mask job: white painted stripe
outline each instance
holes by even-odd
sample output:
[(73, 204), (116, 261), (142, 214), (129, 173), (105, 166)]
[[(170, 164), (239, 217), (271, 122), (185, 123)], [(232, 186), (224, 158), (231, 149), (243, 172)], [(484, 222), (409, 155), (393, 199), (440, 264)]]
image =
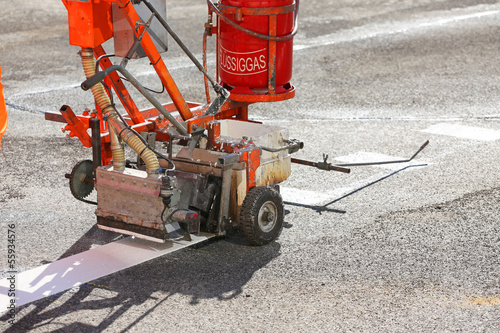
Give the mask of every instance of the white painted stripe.
[[(20, 306), (80, 285), (85, 283), (170, 253), (206, 240), (214, 236), (211, 234), (202, 234), (198, 236), (191, 235), (192, 241), (179, 240), (162, 244), (150, 242), (142, 239), (130, 237), (95, 248), (30, 270), (19, 273), (16, 277), (16, 306)], [(10, 288), (10, 282), (7, 278), (0, 280), (0, 313), (7, 311), (7, 307), (10, 303), (8, 292)]]
[(494, 141), (500, 139), (500, 130), (495, 130), (477, 127), (468, 126), (457, 124), (441, 123), (439, 124), (433, 125), (426, 129), (421, 131), (423, 132), (433, 134), (450, 136), (467, 139), (481, 141)]
[(332, 200), (332, 196), (327, 194), (313, 191), (305, 190), (289, 187), (280, 187), (280, 192), (285, 202), (291, 202), (298, 203), (306, 205), (315, 205)]

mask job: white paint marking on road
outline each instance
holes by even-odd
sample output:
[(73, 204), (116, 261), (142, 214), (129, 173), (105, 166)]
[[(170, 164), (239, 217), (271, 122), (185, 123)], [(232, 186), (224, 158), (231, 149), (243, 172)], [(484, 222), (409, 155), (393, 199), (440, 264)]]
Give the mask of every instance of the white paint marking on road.
[[(440, 16), (430, 15), (426, 13), (427, 17), (406, 21), (391, 21), (384, 23), (371, 24), (316, 37), (301, 40), (297, 37), (295, 41), (294, 50), (300, 50), (310, 48), (335, 44), (345, 42), (351, 42), (389, 35), (404, 33), (424, 28), (437, 27), (452, 23), (461, 22), (467, 20), (477, 19), (500, 14), (500, 10), (497, 10), (498, 5), (488, 6), (481, 6), (470, 7), (459, 10), (444, 12)], [(489, 10), (485, 8), (496, 8), (493, 10)]]
[(433, 134), (450, 136), (467, 139), (481, 141), (494, 141), (500, 139), (500, 130), (495, 130), (477, 127), (468, 126), (457, 124), (441, 123), (433, 125), (422, 131), (423, 132)]
[[(58, 293), (96, 279), (131, 267), (206, 240), (214, 236), (210, 234), (202, 234), (197, 236), (191, 235), (192, 241), (179, 240), (162, 244), (130, 237), (95, 248), (36, 268), (19, 273), (15, 276), (16, 286), (14, 291), (16, 296), (16, 306), (18, 307), (48, 296), (54, 295)], [(0, 313), (7, 311), (11, 299), (8, 295), (11, 284), (8, 277), (0, 281)]]
[(332, 196), (327, 194), (314, 191), (304, 190), (299, 189), (290, 187), (281, 187), (280, 192), (285, 202), (291, 202), (298, 203), (306, 205), (317, 205), (323, 202), (326, 202), (332, 200)]

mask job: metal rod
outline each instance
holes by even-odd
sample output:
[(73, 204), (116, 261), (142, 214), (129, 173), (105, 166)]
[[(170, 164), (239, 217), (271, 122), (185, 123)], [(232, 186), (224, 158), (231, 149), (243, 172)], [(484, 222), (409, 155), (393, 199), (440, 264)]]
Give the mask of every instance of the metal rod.
[(99, 82), (103, 80), (106, 76), (115, 71), (119, 72), (138, 90), (153, 106), (167, 118), (178, 131), (181, 134), (188, 134), (187, 130), (182, 124), (178, 122), (176, 118), (172, 115), (138, 82), (126, 69), (118, 65), (114, 65), (98, 73), (86, 80), (81, 84), (82, 89), (86, 91)]
[[(207, 47), (207, 39), (208, 33), (209, 32), (205, 31), (203, 37), (203, 65), (206, 72), (207, 68), (207, 57), (206, 53)], [(208, 84), (208, 81), (206, 76), (204, 76), (204, 82), (206, 98), (208, 104), (212, 103), (211, 102), (210, 92)]]
[(415, 158), (429, 143), (428, 139), (418, 150), (411, 158), (404, 160), (385, 161), (377, 162), (376, 162), (353, 163), (337, 164), (335, 165), (343, 167), (360, 166), (381, 165), (386, 164), (405, 163), (409, 162)]
[(277, 148), (274, 148), (262, 146), (260, 148), (263, 150), (270, 152), (278, 152), (286, 150), (292, 150), (297, 149), (295, 150), (303, 149), (304, 145), (304, 143), (302, 142), (296, 141), (298, 142), (293, 142), (288, 145)]
[(331, 171), (336, 171), (346, 173), (350, 173), (350, 169), (338, 166), (339, 165), (333, 165), (329, 163), (321, 162), (314, 162), (300, 159), (292, 158), (291, 157), (291, 162), (294, 163), (309, 166), (315, 167), (322, 170)]

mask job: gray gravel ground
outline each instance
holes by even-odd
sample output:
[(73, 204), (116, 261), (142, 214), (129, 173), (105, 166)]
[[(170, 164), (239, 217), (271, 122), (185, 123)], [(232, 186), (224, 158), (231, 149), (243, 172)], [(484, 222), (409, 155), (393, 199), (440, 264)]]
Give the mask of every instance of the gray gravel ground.
[[(18, 309), (17, 324), (10, 326), (5, 316), (0, 318), (0, 327), (7, 332), (213, 332), (345, 332), (496, 332), (500, 331), (499, 207), (500, 193), (500, 139), (484, 140), (460, 136), (477, 127), (480, 133), (500, 134), (499, 92), (500, 4), (496, 1), (407, 0), (403, 1), (310, 0), (301, 2), (300, 32), (295, 39), (293, 82), (298, 91), (294, 100), (251, 107), (252, 118), (289, 129), (292, 137), (303, 140), (306, 146), (296, 157), (319, 161), (323, 152), (334, 158), (367, 152), (407, 158), (428, 138), (431, 142), (413, 165), (396, 168), (367, 167), (354, 169), (350, 175), (326, 173), (297, 165), (282, 187), (300, 194), (286, 198), (286, 227), (278, 241), (265, 247), (249, 247), (239, 234), (186, 249), (97, 280)], [(72, 199), (64, 176), (77, 162), (92, 155), (75, 139), (65, 138), (60, 125), (43, 120), (43, 111), (56, 111), (64, 103), (77, 110), (92, 106), (92, 98), (78, 87), (83, 78), (76, 47), (68, 45), (65, 7), (57, 0), (0, 1), (0, 63), (10, 122), (0, 150), (0, 206), (1, 234), (6, 235), (6, 223), (16, 223), (19, 270), (26, 270), (112, 241), (120, 236), (96, 229), (93, 208)], [(169, 22), (196, 54), (200, 55), (202, 26), (206, 18), (205, 1), (186, 0), (181, 2), (168, 1)], [(187, 100), (204, 101), (201, 77), (172, 43), (165, 59)], [(159, 86), (146, 61), (131, 63), (130, 68), (146, 86)], [(453, 136), (424, 132), (432, 126), (446, 124), (465, 126)], [(6, 241), (0, 241), (0, 274), (6, 272)]]

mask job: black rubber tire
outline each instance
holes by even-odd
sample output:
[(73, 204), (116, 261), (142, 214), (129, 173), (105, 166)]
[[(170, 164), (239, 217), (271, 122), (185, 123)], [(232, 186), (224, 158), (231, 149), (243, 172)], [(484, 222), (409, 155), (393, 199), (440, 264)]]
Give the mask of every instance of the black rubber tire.
[(249, 191), (244, 200), (241, 208), (239, 225), (242, 233), (248, 242), (252, 245), (260, 246), (270, 243), (278, 238), (283, 228), (284, 212), (283, 200), (280, 194), (272, 188), (267, 186), (260, 186), (254, 188)]

